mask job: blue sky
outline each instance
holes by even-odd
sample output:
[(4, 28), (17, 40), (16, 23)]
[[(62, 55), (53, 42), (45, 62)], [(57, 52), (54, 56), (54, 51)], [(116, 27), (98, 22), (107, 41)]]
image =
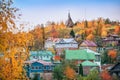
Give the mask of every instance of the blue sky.
[(21, 20), (25, 21), (26, 22), (30, 22), (30, 23), (35, 25), (38, 24), (44, 24), (48, 21), (52, 21), (59, 22), (64, 21), (64, 23), (67, 19), (67, 15), (69, 10), (71, 14), (71, 16), (74, 22), (79, 20), (80, 21), (85, 20), (83, 19), (91, 20), (99, 18), (97, 17), (110, 18), (112, 20), (119, 20), (120, 22), (120, 0), (14, 0), (14, 6), (15, 6), (20, 9), (20, 11), (22, 14)]

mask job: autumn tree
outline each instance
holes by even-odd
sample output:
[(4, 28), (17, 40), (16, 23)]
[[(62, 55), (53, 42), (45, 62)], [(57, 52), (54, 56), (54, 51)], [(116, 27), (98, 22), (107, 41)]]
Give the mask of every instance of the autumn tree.
[(115, 34), (119, 34), (120, 32), (120, 26), (115, 26), (115, 31), (114, 32)]
[(115, 59), (117, 54), (117, 51), (115, 50), (109, 50), (108, 52), (108, 56), (109, 56), (113, 59)]
[[(38, 25), (32, 30), (28, 32), (32, 34), (34, 39), (33, 38), (34, 42), (33, 40), (33, 45), (32, 49), (35, 50), (39, 50), (43, 49), (44, 44), (45, 42), (44, 43), (45, 38), (44, 29), (41, 25)], [(43, 38), (44, 38), (44, 39), (43, 40)]]
[(102, 31), (101, 36), (102, 38), (103, 36), (103, 38), (107, 36), (107, 31)]
[(86, 28), (88, 27), (88, 22), (89, 21), (85, 20), (84, 25), (85, 29)]
[(86, 40), (90, 40), (90, 41), (94, 39), (94, 35), (93, 34), (89, 34), (86, 38)]
[(59, 38), (68, 38), (69, 37), (70, 29), (66, 28), (64, 29), (60, 29), (58, 30), (59, 36)]
[(55, 28), (53, 23), (50, 33), (51, 35), (51, 37), (56, 38), (58, 37), (58, 33)]
[(18, 17), (16, 13), (18, 10), (19, 9), (12, 7), (13, 1), (11, 0), (1, 0), (0, 3), (0, 55), (3, 55), (1, 56), (0, 57), (0, 79), (5, 80), (6, 80), (24, 79), (25, 80), (26, 78), (25, 71), (23, 67), (24, 66), (24, 62), (27, 58), (29, 56), (28, 54), (29, 50), (28, 52), (28, 47), (29, 41), (31, 37), (29, 37), (29, 35), (25, 32), (19, 32), (19, 31), (16, 26), (15, 21), (17, 18), (18, 20), (19, 15), (18, 13)]
[(65, 75), (68, 80), (72, 80), (75, 79), (76, 74), (74, 70), (74, 68), (73, 70), (70, 66), (66, 66), (65, 70), (64, 71)]
[(117, 53), (116, 50), (105, 50), (101, 57), (102, 63), (103, 64), (109, 64), (114, 63), (114, 62), (116, 58)]
[(101, 76), (102, 80), (112, 80), (112, 78), (107, 70), (101, 72)]

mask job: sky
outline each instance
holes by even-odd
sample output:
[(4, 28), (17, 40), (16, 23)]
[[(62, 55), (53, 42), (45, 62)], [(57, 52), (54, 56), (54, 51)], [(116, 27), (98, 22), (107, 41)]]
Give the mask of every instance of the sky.
[(120, 0), (14, 0), (14, 6), (20, 9), (19, 13), (20, 12), (22, 14), (21, 19), (22, 21), (27, 22), (28, 22), (33, 25), (42, 24), (46, 24), (47, 21), (53, 21), (58, 23), (62, 21), (65, 22), (67, 20), (68, 16), (68, 12), (70, 12), (71, 16), (71, 17), (73, 20), (73, 22), (77, 21), (81, 21), (86, 19), (87, 20), (91, 20), (99, 18), (99, 17), (108, 18), (111, 20), (113, 20), (120, 21)]

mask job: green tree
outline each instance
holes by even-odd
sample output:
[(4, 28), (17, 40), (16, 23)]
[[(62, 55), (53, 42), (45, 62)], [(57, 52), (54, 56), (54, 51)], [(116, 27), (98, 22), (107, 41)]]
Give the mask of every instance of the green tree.
[(100, 78), (99, 73), (97, 69), (93, 69), (87, 77), (87, 80), (100, 80)]
[(108, 50), (105, 50), (103, 54), (102, 53), (101, 61), (102, 59), (102, 64), (108, 64), (113, 63), (113, 59), (109, 56), (108, 55)]
[(83, 75), (83, 68), (82, 64), (80, 64), (79, 69), (79, 73), (82, 77)]
[(53, 78), (56, 80), (62, 80), (63, 78), (63, 71), (62, 66), (56, 66), (54, 69), (53, 74)]
[(80, 80), (101, 80), (101, 78), (100, 78), (98, 70), (94, 69), (86, 76), (80, 76), (82, 75), (77, 76), (77, 79)]
[(74, 39), (75, 35), (75, 34), (73, 30), (73, 28), (70, 33), (70, 37), (71, 35)]
[(34, 78), (31, 80), (40, 80), (40, 74), (34, 74)]
[(105, 19), (105, 24), (111, 24), (111, 22), (109, 18)]

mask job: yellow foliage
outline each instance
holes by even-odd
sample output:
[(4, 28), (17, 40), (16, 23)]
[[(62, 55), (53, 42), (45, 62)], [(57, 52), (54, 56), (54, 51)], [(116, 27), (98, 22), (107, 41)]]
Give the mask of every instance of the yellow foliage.
[(93, 40), (94, 36), (93, 34), (89, 34), (86, 38), (86, 40)]
[(102, 31), (101, 35), (102, 37), (106, 37), (107, 35), (107, 31)]
[(4, 80), (12, 80), (24, 78), (25, 80), (25, 72), (23, 68), (24, 64), (24, 62), (27, 58), (29, 56), (28, 53), (28, 46), (29, 42), (31, 39), (31, 38), (28, 34), (23, 32), (15, 34), (11, 33), (13, 32), (8, 32), (7, 34), (7, 32), (2, 35), (5, 37), (0, 37), (0, 39), (3, 43), (4, 44), (0, 44), (1, 45), (6, 45), (4, 46), (0, 46), (0, 52), (1, 52), (0, 54), (4, 56), (0, 56), (0, 78), (2, 78)]

